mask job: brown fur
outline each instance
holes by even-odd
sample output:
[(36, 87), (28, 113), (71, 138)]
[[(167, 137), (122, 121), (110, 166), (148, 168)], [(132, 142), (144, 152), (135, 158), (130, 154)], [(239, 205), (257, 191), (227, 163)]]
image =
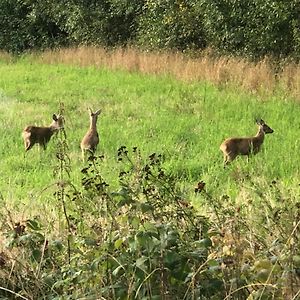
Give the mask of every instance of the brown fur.
[(235, 138), (229, 138), (224, 141), (220, 146), (220, 150), (224, 153), (224, 166), (229, 163), (233, 161), (238, 155), (248, 155), (248, 159), (251, 153), (256, 154), (259, 152), (264, 141), (265, 134), (273, 133), (273, 129), (272, 129), (262, 120), (257, 120), (257, 124), (259, 127), (257, 134), (253, 137)]
[(85, 158), (85, 152), (89, 152), (93, 155), (96, 150), (97, 146), (99, 143), (99, 136), (97, 130), (97, 120), (98, 116), (101, 112), (101, 110), (97, 110), (97, 111), (93, 113), (91, 109), (89, 109), (90, 121), (90, 127), (89, 129), (83, 138), (80, 145), (81, 147), (83, 161)]
[(53, 122), (48, 126), (50, 127), (39, 127), (30, 125), (25, 127), (22, 134), (24, 141), (25, 149), (26, 151), (30, 150), (37, 142), (40, 146), (42, 146), (45, 151), (46, 149), (47, 143), (49, 142), (53, 134), (63, 127), (63, 117), (59, 115), (57, 117), (54, 113), (53, 116)]

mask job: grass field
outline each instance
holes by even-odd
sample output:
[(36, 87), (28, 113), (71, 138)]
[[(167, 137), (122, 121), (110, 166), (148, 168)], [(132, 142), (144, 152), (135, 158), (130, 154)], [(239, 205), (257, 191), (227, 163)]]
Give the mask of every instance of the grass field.
[[(207, 181), (207, 188), (217, 195), (224, 192), (234, 195), (239, 191), (239, 176), (243, 177), (247, 175), (267, 181), (278, 179), (288, 185), (298, 185), (300, 159), (299, 154), (300, 143), (296, 136), (300, 126), (298, 120), (300, 108), (298, 103), (278, 98), (260, 99), (232, 88), (219, 89), (208, 83), (200, 82), (186, 84), (165, 76), (149, 76), (119, 71), (112, 72), (108, 70), (89, 67), (76, 67), (60, 65), (46, 65), (24, 60), (17, 63), (1, 63), (1, 114), (3, 120), (1, 150), (2, 155), (1, 182), (2, 197), (10, 201), (28, 199), (29, 195), (39, 194), (40, 190), (50, 183), (52, 176), (53, 152), (55, 140), (50, 142), (48, 151), (44, 153), (35, 147), (24, 157), (24, 149), (21, 133), (25, 125), (33, 124), (43, 126), (50, 124), (53, 113), (58, 112), (61, 102), (65, 109), (66, 129), (73, 172), (72, 176), (78, 177), (77, 171), (82, 165), (79, 144), (89, 124), (88, 107), (103, 109), (98, 126), (101, 140), (98, 152), (105, 155), (108, 169), (115, 170), (115, 157), (118, 147), (125, 145), (129, 147), (138, 146), (145, 155), (155, 152), (165, 155), (165, 167), (184, 182), (189, 190), (200, 179)], [(228, 169), (224, 170), (222, 164), (223, 157), (218, 147), (223, 139), (230, 136), (241, 136), (254, 135), (257, 130), (254, 119), (261, 116), (276, 132), (266, 137), (263, 151), (247, 164), (246, 159), (240, 156)]]
[[(285, 216), (293, 216), (291, 211), (299, 201), (300, 155), (299, 124), (300, 104), (285, 94), (262, 98), (232, 86), (216, 86), (206, 81), (196, 81), (186, 82), (174, 79), (171, 75), (154, 75), (95, 67), (58, 64), (45, 64), (27, 57), (14, 61), (0, 60), (0, 115), (2, 120), (0, 149), (1, 157), (0, 180), (1, 200), (3, 207), (13, 208), (14, 214), (25, 218), (36, 214), (47, 217), (55, 205), (53, 198), (53, 171), (57, 162), (55, 155), (57, 138), (53, 137), (46, 152), (36, 146), (24, 156), (24, 148), (21, 133), (25, 125), (33, 124), (43, 126), (51, 123), (52, 114), (63, 108), (65, 120), (65, 128), (71, 165), (70, 179), (75, 185), (79, 184), (82, 175), (80, 171), (85, 165), (81, 159), (80, 142), (89, 125), (88, 107), (102, 110), (98, 123), (100, 142), (97, 153), (105, 156), (101, 171), (105, 179), (113, 185), (117, 183), (119, 168), (117, 157), (117, 150), (122, 144), (130, 148), (137, 146), (145, 157), (155, 152), (163, 155), (163, 165), (168, 172), (175, 176), (185, 198), (203, 213), (214, 219), (215, 207), (193, 191), (201, 179), (206, 183), (205, 189), (218, 207), (243, 207), (249, 226), (263, 227), (261, 236), (273, 239), (269, 233), (271, 227), (275, 234), (280, 232), (268, 218), (269, 210), (285, 207)], [(274, 134), (266, 136), (262, 151), (247, 162), (246, 157), (239, 157), (227, 168), (223, 169), (223, 156), (218, 147), (226, 137), (255, 135), (257, 128), (254, 120), (258, 117), (263, 118), (269, 126), (274, 129)], [(299, 226), (296, 220), (289, 220), (293, 229)], [(290, 237), (288, 232), (285, 241)]]

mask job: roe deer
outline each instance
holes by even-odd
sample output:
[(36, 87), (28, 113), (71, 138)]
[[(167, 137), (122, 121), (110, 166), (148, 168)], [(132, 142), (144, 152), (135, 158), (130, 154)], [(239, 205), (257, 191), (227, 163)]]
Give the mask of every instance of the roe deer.
[(96, 150), (97, 146), (99, 142), (99, 136), (97, 130), (97, 125), (96, 127), (98, 115), (101, 113), (101, 110), (97, 110), (96, 112), (92, 112), (92, 111), (89, 107), (90, 123), (90, 127), (89, 129), (83, 138), (80, 145), (82, 152), (82, 156), (83, 162), (85, 159), (85, 152), (89, 152), (93, 155)]
[(264, 140), (265, 134), (273, 133), (273, 129), (271, 129), (261, 118), (260, 120), (256, 120), (256, 122), (259, 127), (257, 134), (253, 137), (235, 138), (229, 138), (224, 141), (220, 146), (220, 150), (224, 153), (224, 167), (229, 163), (235, 159), (239, 155), (247, 155), (249, 161), (249, 156), (251, 153), (256, 154), (259, 152)]
[(39, 127), (30, 125), (25, 127), (22, 134), (24, 141), (25, 148), (26, 152), (29, 150), (37, 143), (41, 146), (43, 146), (43, 149), (46, 150), (47, 143), (48, 143), (54, 133), (63, 128), (64, 119), (63, 116), (59, 115), (53, 114), (53, 120), (51, 124), (47, 127)]

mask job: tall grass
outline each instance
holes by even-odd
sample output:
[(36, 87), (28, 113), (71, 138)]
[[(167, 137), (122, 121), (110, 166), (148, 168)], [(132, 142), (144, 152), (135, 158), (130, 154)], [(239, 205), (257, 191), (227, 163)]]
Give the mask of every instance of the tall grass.
[(40, 62), (51, 63), (63, 63), (82, 66), (106, 67), (110, 69), (120, 69), (132, 72), (135, 71), (146, 74), (165, 74), (174, 76), (177, 79), (187, 81), (207, 81), (215, 84), (219, 86), (231, 84), (235, 87), (242, 88), (249, 92), (253, 92), (264, 97), (279, 93), (284, 97), (290, 97), (299, 100), (300, 86), (300, 65), (290, 62), (279, 61), (275, 62), (268, 58), (257, 62), (251, 62), (245, 59), (230, 57), (216, 57), (210, 50), (199, 54), (190, 56), (182, 53), (164, 52), (145, 52), (130, 48), (111, 50), (106, 50), (102, 48), (92, 47), (83, 47), (74, 49), (70, 48), (44, 52), (40, 57)]

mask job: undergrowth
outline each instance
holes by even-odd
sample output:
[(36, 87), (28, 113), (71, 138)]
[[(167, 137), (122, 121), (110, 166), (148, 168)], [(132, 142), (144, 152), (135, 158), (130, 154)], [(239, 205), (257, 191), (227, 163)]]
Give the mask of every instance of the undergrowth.
[[(56, 152), (56, 164), (53, 169), (55, 188), (53, 192), (54, 214), (41, 213), (29, 218), (19, 218), (13, 209), (3, 208), (1, 212), (1, 233), (5, 242), (0, 254), (0, 299), (255, 299), (297, 299), (300, 295), (300, 270), (299, 235), (300, 203), (298, 197), (285, 191), (284, 187), (278, 180), (267, 183), (249, 178), (241, 184), (248, 201), (241, 203), (225, 194), (218, 198), (209, 193), (205, 181), (200, 181), (194, 190), (195, 196), (208, 213), (205, 217), (191, 203), (177, 178), (163, 167), (163, 155), (156, 153), (143, 155), (138, 147), (129, 148), (121, 145), (116, 154), (119, 168), (117, 186), (109, 183), (100, 172), (105, 156), (91, 156), (81, 171), (81, 184), (74, 184), (70, 178), (70, 162), (66, 132), (60, 130)], [(262, 192), (268, 184), (268, 194)]]

